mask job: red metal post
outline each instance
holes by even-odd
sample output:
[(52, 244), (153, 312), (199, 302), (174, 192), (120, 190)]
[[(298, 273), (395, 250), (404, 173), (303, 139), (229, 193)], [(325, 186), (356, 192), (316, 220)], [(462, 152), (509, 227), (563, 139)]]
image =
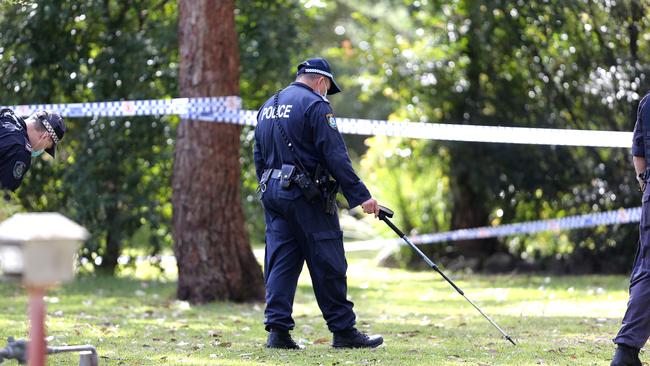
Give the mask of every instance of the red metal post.
[(30, 339), (28, 343), (28, 362), (29, 366), (45, 366), (46, 362), (45, 320), (45, 316), (46, 312), (45, 308), (44, 297), (46, 291), (45, 288), (37, 287), (28, 287), (27, 290), (29, 297), (29, 304), (30, 332)]

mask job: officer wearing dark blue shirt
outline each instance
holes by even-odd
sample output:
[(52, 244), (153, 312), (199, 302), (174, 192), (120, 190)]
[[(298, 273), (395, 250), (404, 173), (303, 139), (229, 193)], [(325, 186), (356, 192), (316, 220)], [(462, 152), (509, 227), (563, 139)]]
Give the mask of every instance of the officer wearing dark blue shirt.
[(648, 172), (650, 155), (650, 94), (643, 97), (639, 104), (633, 135), (633, 143), (632, 147), (633, 163), (642, 194), (642, 209), (640, 223), (640, 233), (639, 244), (630, 280), (628, 307), (623, 319), (621, 328), (613, 341), (618, 345), (610, 366), (641, 366), (642, 364), (638, 356), (640, 350), (645, 344), (650, 336), (650, 189), (646, 189), (646, 185), (650, 176)]
[(31, 166), (31, 158), (39, 156), (45, 151), (53, 157), (55, 156), (55, 147), (62, 138), (66, 130), (63, 119), (59, 114), (45, 111), (39, 111), (24, 119), (16, 115), (10, 108), (0, 109), (0, 190), (6, 190), (15, 191), (21, 184), (24, 176)]
[[(305, 262), (309, 269), (317, 301), (329, 329), (334, 335), (332, 346), (344, 348), (376, 347), (384, 341), (380, 336), (369, 336), (356, 329), (352, 302), (347, 299), (346, 269), (347, 265), (336, 207), (332, 199), (340, 187), (351, 208), (361, 205), (365, 213), (378, 213), (378, 205), (353, 169), (342, 136), (338, 130), (335, 117), (326, 95), (340, 92), (328, 63), (324, 58), (313, 58), (298, 64), (296, 81), (266, 101), (258, 111), (255, 134), (254, 159), (266, 221), (265, 275), (266, 293), (265, 326), (269, 333), (267, 347), (299, 349), (288, 333), (295, 325), (291, 315), (298, 278)], [(329, 172), (334, 179), (327, 178)]]

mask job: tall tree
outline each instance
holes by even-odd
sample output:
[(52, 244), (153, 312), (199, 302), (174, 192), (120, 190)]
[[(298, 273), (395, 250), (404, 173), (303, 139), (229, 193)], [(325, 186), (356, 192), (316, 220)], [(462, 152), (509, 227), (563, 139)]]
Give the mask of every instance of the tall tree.
[[(178, 298), (193, 303), (203, 303), (218, 299), (240, 301), (259, 300), (263, 298), (263, 284), (261, 270), (252, 253), (244, 224), (244, 216), (240, 198), (240, 169), (239, 156), (241, 128), (233, 125), (184, 120), (178, 126), (173, 179), (173, 206), (174, 250), (177, 260), (179, 273), (177, 294)], [(179, 84), (181, 97), (225, 96), (239, 94), (239, 54), (234, 19), (234, 4), (232, 0), (179, 0), (179, 37), (180, 61)]]

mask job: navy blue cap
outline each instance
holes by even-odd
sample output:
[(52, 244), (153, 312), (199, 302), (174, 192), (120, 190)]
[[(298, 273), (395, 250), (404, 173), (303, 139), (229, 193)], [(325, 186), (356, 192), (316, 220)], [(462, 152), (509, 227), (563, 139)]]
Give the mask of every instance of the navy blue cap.
[(53, 157), (55, 157), (55, 152), (56, 146), (61, 140), (66, 132), (66, 128), (63, 119), (61, 115), (55, 112), (43, 111), (36, 112), (36, 116), (43, 125), (52, 139), (54, 143), (51, 148), (45, 149), (46, 152)]
[(310, 73), (319, 74), (325, 76), (329, 78), (331, 82), (331, 86), (328, 90), (328, 95), (332, 95), (340, 92), (341, 90), (335, 81), (334, 77), (329, 64), (326, 59), (322, 58), (313, 58), (302, 62), (297, 67), (297, 71), (296, 76), (303, 74)]

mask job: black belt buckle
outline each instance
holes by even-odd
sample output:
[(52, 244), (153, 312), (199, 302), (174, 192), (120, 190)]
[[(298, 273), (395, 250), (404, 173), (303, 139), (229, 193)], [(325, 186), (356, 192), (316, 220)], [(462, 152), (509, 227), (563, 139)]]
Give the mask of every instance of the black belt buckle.
[(286, 190), (290, 188), (291, 183), (295, 170), (295, 165), (283, 164), (281, 169), (280, 184), (282, 188)]

